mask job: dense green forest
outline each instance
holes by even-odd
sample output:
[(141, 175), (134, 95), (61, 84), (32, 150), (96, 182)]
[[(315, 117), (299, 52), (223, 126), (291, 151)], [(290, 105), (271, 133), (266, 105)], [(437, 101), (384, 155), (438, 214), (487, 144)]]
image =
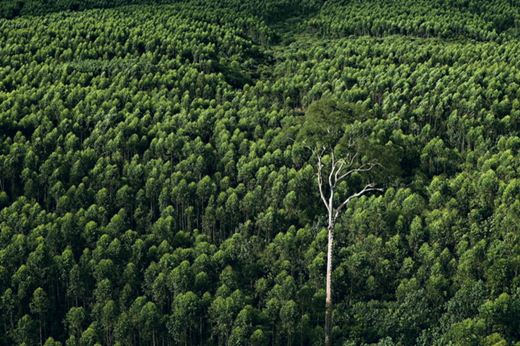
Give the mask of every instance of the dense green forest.
[(520, 345), (520, 2), (516, 0), (366, 0), (241, 0), (156, 0), (0, 0), (0, 345), (88, 346), (93, 345), (323, 345), (327, 238), (326, 213), (318, 191), (315, 158), (306, 146), (304, 126), (315, 109), (333, 107), (345, 120), (332, 125), (341, 138), (354, 139), (359, 164), (377, 158), (380, 167), (367, 175), (354, 174), (338, 188), (346, 194), (360, 188), (368, 178), (384, 190), (355, 198), (338, 220), (335, 229), (332, 344), (337, 345)]

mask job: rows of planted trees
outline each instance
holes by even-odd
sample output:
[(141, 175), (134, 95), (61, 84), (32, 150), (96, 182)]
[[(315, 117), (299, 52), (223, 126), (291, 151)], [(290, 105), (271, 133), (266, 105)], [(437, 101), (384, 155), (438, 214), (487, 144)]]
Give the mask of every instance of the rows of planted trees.
[(506, 40), (511, 37), (518, 37), (519, 33), (520, 9), (520, 3), (516, 0), (509, 1), (451, 0), (417, 1), (413, 0), (397, 1), (366, 1), (335, 0), (326, 2), (321, 11), (310, 23), (310, 27), (325, 36), (340, 37), (352, 35), (370, 35), (374, 36), (395, 35), (402, 35), (422, 37), (437, 37), (445, 39), (459, 38), (483, 41), (498, 40)]
[(213, 10), (218, 9), (225, 9), (232, 12), (236, 15), (238, 11), (247, 15), (253, 14), (269, 22), (275, 21), (295, 15), (304, 15), (317, 10), (323, 2), (320, 0), (275, 0), (255, 1), (223, 0), (216, 2), (204, 0), (56, 0), (52, 1), (46, 0), (0, 0), (0, 18), (13, 18), (24, 15), (40, 15), (53, 12), (66, 11), (79, 11), (96, 8), (111, 8), (126, 5), (155, 5), (181, 3), (188, 3), (200, 6), (201, 12), (205, 12), (209, 9)]
[[(516, 2), (442, 1), (418, 2), (405, 13), (391, 1), (321, 3), (284, 1), (228, 1), (219, 5), (202, 1), (156, 6), (135, 6), (0, 19), (0, 345), (320, 345), (323, 341), (327, 231), (326, 213), (318, 192), (315, 160), (302, 139), (305, 112), (333, 99), (346, 119), (339, 124), (338, 151), (356, 148), (358, 164), (375, 160), (381, 165), (367, 176), (385, 191), (354, 199), (336, 223), (333, 274), (333, 345), (514, 345), (520, 341), (520, 84), (520, 42), (516, 38)], [(364, 186), (366, 175), (354, 174), (337, 190), (348, 194)], [(296, 28), (304, 30), (285, 47), (269, 45)], [(286, 26), (280, 20), (292, 14), (307, 16)], [(513, 22), (499, 22), (506, 12), (512, 13)]]

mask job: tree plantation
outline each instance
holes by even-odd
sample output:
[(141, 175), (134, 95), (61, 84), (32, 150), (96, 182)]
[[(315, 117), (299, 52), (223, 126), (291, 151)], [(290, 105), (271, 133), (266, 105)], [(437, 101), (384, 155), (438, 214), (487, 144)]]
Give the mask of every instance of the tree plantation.
[(243, 345), (421, 345), (520, 346), (520, 2), (516, 0), (367, 0), (222, 0), (86, 0), (0, 0), (0, 345), (90, 346)]

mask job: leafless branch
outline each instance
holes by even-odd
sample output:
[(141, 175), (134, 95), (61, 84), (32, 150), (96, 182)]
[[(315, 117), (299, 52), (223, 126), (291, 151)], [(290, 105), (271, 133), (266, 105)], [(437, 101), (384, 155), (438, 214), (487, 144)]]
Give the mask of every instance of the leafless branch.
[(371, 191), (378, 191), (382, 192), (384, 190), (381, 188), (376, 188), (374, 184), (371, 183), (366, 185), (363, 189), (345, 199), (336, 209), (334, 213), (334, 220), (336, 220), (339, 215), (339, 214), (343, 208), (347, 206), (353, 199), (359, 197), (364, 194)]
[(371, 162), (361, 165), (360, 167), (353, 169), (352, 169), (341, 175), (338, 179), (339, 180), (341, 180), (352, 174), (356, 173), (365, 172), (371, 171), (374, 167), (379, 166), (380, 166), (380, 164), (376, 162)]
[(335, 173), (334, 176), (334, 187), (335, 187), (338, 181), (338, 173), (339, 175), (343, 168), (343, 167), (345, 164), (345, 160), (339, 160), (338, 163), (339, 163)]
[(361, 190), (353, 194), (347, 198), (336, 208), (334, 208), (334, 200), (335, 190), (338, 183), (349, 176), (355, 173), (361, 173), (370, 171), (381, 164), (374, 161), (363, 164), (357, 167), (344, 172), (345, 168), (353, 167), (356, 159), (360, 153), (348, 154), (346, 158), (337, 160), (333, 151), (330, 153), (330, 172), (328, 172), (328, 192), (324, 186), (324, 177), (323, 166), (324, 168), (323, 158), (326, 148), (322, 147), (319, 151), (316, 149), (312, 151), (317, 158), (317, 177), (320, 197), (327, 210), (329, 218), (329, 224), (334, 224), (339, 216), (340, 212), (349, 204), (351, 200), (371, 191), (383, 191), (383, 189), (375, 187), (375, 185), (371, 183), (367, 185)]
[(324, 193), (323, 190), (322, 171), (322, 169), (323, 165), (321, 160), (322, 156), (322, 154), (324, 150), (323, 149), (321, 153), (317, 155), (318, 162), (317, 167), (318, 171), (317, 173), (318, 183), (320, 195), (321, 198), (326, 207), (329, 214), (331, 213), (331, 209), (330, 209)]
[(354, 155), (352, 155), (349, 161), (348, 167), (351, 167), (353, 164), (355, 160), (359, 154), (357, 151)]
[(329, 185), (331, 188), (331, 192), (332, 190), (332, 188), (334, 185), (332, 181), (332, 179), (334, 172), (336, 168), (336, 165), (334, 153), (332, 150), (331, 155), (331, 169), (328, 178)]

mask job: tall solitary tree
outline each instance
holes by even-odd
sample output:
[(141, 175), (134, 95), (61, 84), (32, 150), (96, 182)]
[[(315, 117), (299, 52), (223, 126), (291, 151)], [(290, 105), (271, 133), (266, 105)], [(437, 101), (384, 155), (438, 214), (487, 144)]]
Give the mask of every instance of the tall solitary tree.
[[(355, 105), (343, 104), (331, 99), (323, 99), (312, 104), (306, 113), (304, 123), (298, 135), (298, 141), (311, 150), (316, 161), (316, 171), (317, 183), (321, 200), (325, 206), (327, 213), (327, 229), (328, 233), (326, 275), (325, 333), (325, 345), (330, 346), (332, 342), (331, 338), (333, 305), (332, 300), (332, 284), (331, 280), (334, 238), (334, 228), (339, 217), (353, 199), (373, 191), (383, 191), (370, 181), (357, 190), (350, 188), (345, 189), (341, 183), (346, 182), (355, 175), (367, 174), (379, 165), (376, 161), (362, 161), (361, 154), (355, 147), (356, 139), (351, 138), (345, 139), (345, 125), (356, 118), (362, 110)], [(336, 158), (336, 152), (342, 153), (340, 158)]]

